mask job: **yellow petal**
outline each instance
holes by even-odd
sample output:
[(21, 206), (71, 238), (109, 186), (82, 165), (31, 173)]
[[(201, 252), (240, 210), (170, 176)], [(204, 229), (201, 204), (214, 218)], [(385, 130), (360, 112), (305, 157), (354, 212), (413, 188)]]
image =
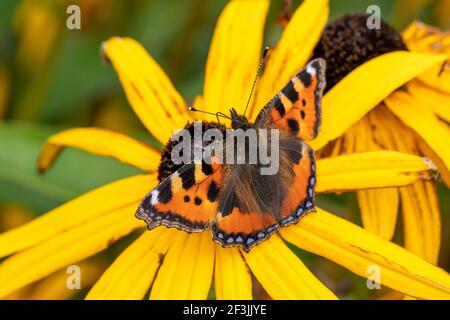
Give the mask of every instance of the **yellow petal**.
[(364, 228), (368, 231), (384, 239), (391, 240), (394, 234), (397, 218), (399, 202), (399, 195), (396, 188), (381, 188), (383, 189), (365, 190), (361, 190), (357, 191), (357, 198), (363, 224)]
[(55, 236), (31, 248), (16, 254), (7, 259), (0, 264), (0, 297), (3, 297), (16, 290), (26, 285), (44, 277), (59, 269), (63, 268), (82, 260), (103, 250), (119, 239), (126, 235), (135, 229), (146, 225), (134, 217), (134, 213), (138, 203), (134, 203), (92, 220), (82, 225), (71, 228), (66, 231)]
[[(404, 152), (404, 150), (399, 150), (395, 143), (395, 140), (392, 136), (394, 131), (401, 135), (405, 135), (409, 140), (413, 141), (411, 134), (405, 133), (403, 132), (406, 127), (389, 111), (383, 103), (382, 103), (370, 112), (367, 117), (363, 118), (368, 120), (367, 129), (371, 131), (372, 138), (380, 149), (385, 149), (399, 151)], [(392, 130), (389, 128), (396, 128), (396, 130)]]
[(248, 253), (243, 252), (244, 257), (252, 272), (270, 296), (274, 299), (336, 299), (335, 295), (315, 277), (299, 259), (283, 242), (278, 235), (272, 235), (270, 238), (254, 248)]
[[(430, 26), (418, 21), (414, 21), (403, 33), (403, 38), (408, 48), (413, 52), (428, 53), (433, 53), (435, 54), (442, 53), (447, 55), (447, 60), (450, 59), (450, 32), (443, 32), (436, 27)], [(433, 67), (419, 75), (418, 78), (429, 86), (440, 91), (450, 94), (450, 64), (448, 63), (444, 65), (438, 65)]]
[[(156, 185), (157, 181), (156, 176), (143, 175), (120, 180), (89, 192), (52, 210), (45, 214), (22, 226), (0, 234), (0, 257), (6, 256), (17, 251), (25, 249), (38, 244), (57, 235), (79, 226), (116, 210), (131, 204), (136, 204)], [(134, 217), (134, 211), (130, 215)]]
[[(437, 205), (436, 194), (431, 181), (420, 181), (401, 189), (401, 197), (403, 216), (405, 246), (415, 253), (431, 262), (436, 262), (439, 252), (441, 234), (440, 231), (440, 224), (439, 209)], [(391, 127), (395, 126), (396, 130), (390, 130), (390, 137), (397, 149), (412, 154), (420, 153), (415, 146), (427, 144), (411, 130), (401, 123), (396, 124), (392, 121), (393, 115), (385, 108), (381, 108), (379, 114), (384, 116), (386, 126)], [(397, 118), (395, 122), (400, 122)], [(438, 166), (441, 163), (437, 162)]]
[[(424, 83), (429, 86), (450, 95), (450, 65), (448, 61), (445, 65), (441, 65), (435, 66), (426, 71), (418, 76), (418, 79)], [(450, 54), (448, 58), (450, 60)]]
[(342, 139), (342, 153), (347, 155), (352, 154), (356, 152), (356, 141), (357, 143), (359, 137), (357, 135), (355, 131), (351, 128), (341, 137)]
[(2, 298), (2, 300), (27, 300), (28, 298), (31, 294), (33, 287), (31, 284), (13, 292)]
[[(67, 284), (67, 280), (70, 275), (67, 270), (67, 268), (63, 268), (38, 281), (25, 286), (2, 298), (4, 300), (65, 300), (72, 299), (81, 291), (72, 289)], [(80, 285), (82, 290), (91, 287), (100, 276), (105, 267), (102, 259), (92, 259), (86, 260), (77, 264), (82, 272), (80, 279)]]
[(425, 85), (418, 81), (412, 81), (408, 83), (407, 88), (408, 91), (416, 100), (425, 106), (429, 108), (439, 117), (450, 123), (450, 94), (446, 94), (442, 92), (433, 89)]
[(385, 293), (380, 295), (377, 299), (378, 300), (418, 300), (411, 297), (403, 295), (403, 294), (394, 290), (389, 290), (389, 291)]
[(250, 272), (240, 252), (237, 248), (223, 248), (219, 245), (215, 243), (215, 259), (214, 282), (215, 293), (218, 300), (224, 299), (231, 300), (252, 300), (252, 281)]
[(318, 208), (316, 212), (311, 213), (302, 218), (297, 225), (281, 229), (281, 234), (283, 238), (301, 248), (327, 258), (345, 267), (351, 271), (365, 278), (371, 275), (371, 268), (378, 267), (380, 271), (381, 285), (385, 286), (417, 298), (432, 299), (450, 299), (450, 277), (448, 273), (395, 244), (380, 238), (345, 220)]
[(404, 187), (400, 189), (403, 213), (404, 236), (405, 248), (419, 256), (434, 264), (437, 263), (439, 254), (441, 230), (440, 213), (435, 190), (432, 182), (418, 182), (410, 186)]
[(211, 285), (214, 266), (214, 245), (209, 230), (201, 233), (188, 234), (184, 232), (178, 231), (173, 236), (171, 240), (171, 245), (158, 272), (157, 276), (153, 284), (149, 299), (206, 299)]
[(438, 156), (430, 147), (424, 140), (419, 138), (420, 139), (417, 139), (416, 143), (421, 153), (423, 153), (426, 157), (430, 158), (433, 162), (437, 166), (439, 174), (442, 178), (443, 182), (448, 186), (446, 187), (450, 187), (450, 169), (447, 168), (444, 163)]
[(38, 162), (38, 169), (43, 172), (50, 167), (64, 147), (74, 147), (94, 154), (116, 158), (118, 160), (144, 170), (152, 171), (156, 171), (160, 158), (160, 153), (155, 149), (126, 135), (98, 128), (76, 128), (63, 131), (49, 137), (41, 152)]
[[(344, 143), (344, 141), (343, 137), (340, 137), (335, 140), (332, 145), (330, 145), (331, 148), (328, 154), (330, 158), (331, 157), (335, 157), (341, 154), (345, 154), (345, 152), (344, 150), (346, 146)], [(325, 147), (324, 149), (322, 149), (318, 152), (319, 156), (320, 157), (324, 157), (324, 155), (319, 155), (322, 153), (321, 152), (325, 151)], [(325, 155), (328, 153), (324, 153)]]
[(146, 231), (124, 251), (120, 255), (105, 272), (87, 295), (86, 299), (94, 300), (115, 299), (143, 299), (151, 284), (159, 267), (164, 255), (168, 248), (173, 234), (177, 230), (161, 227), (150, 231)]
[(424, 23), (419, 21), (414, 21), (403, 31), (402, 36), (403, 40), (407, 45), (410, 50), (423, 53), (442, 53), (450, 55), (450, 32), (444, 32), (438, 28)]
[(220, 16), (215, 29), (206, 66), (204, 86), (204, 109), (211, 112), (223, 111), (228, 113), (229, 108), (236, 108), (239, 113), (243, 113), (258, 66), (261, 54), (264, 25), (269, 4), (269, 0), (240, 1), (234, 0), (228, 3)]
[[(67, 269), (63, 269), (58, 271), (38, 282), (34, 285), (30, 293), (26, 298), (28, 300), (67, 300), (71, 298), (80, 291), (74, 290), (67, 286), (67, 279), (71, 275), (67, 273)], [(81, 289), (89, 288), (99, 277), (104, 269), (103, 263), (88, 261), (83, 261), (77, 265), (79, 265), (81, 273), (80, 283)]]
[(420, 54), (402, 51), (398, 51), (381, 55), (365, 63), (354, 70), (345, 77), (324, 96), (322, 107), (322, 124), (320, 134), (315, 140), (310, 143), (313, 148), (317, 150), (324, 146), (330, 141), (341, 135), (352, 125), (360, 119), (396, 89), (429, 68), (442, 62), (446, 59), (445, 55), (432, 55)]
[(130, 104), (142, 122), (146, 127), (160, 142), (165, 143), (168, 141), (173, 131), (184, 127), (187, 122), (192, 120), (188, 112), (185, 103), (180, 95), (176, 90), (170, 80), (164, 72), (141, 45), (133, 39), (125, 38), (113, 37), (103, 43), (102, 47), (102, 51), (106, 58), (111, 61), (116, 71), (123, 86)]
[(374, 188), (401, 186), (410, 184), (421, 179), (424, 171), (436, 169), (434, 164), (428, 159), (393, 151), (382, 150), (384, 151), (377, 151), (358, 153), (331, 158), (318, 159), (317, 164), (317, 181), (316, 192), (327, 192)]
[(450, 168), (450, 149), (448, 143), (450, 140), (450, 131), (443, 123), (438, 120), (431, 110), (419, 103), (412, 97), (408, 94), (404, 92), (396, 92), (389, 97), (385, 102), (389, 109), (409, 127), (425, 140), (429, 146), (443, 162), (448, 171)]
[(305, 0), (302, 4), (296, 11), (284, 30), (280, 40), (276, 47), (270, 51), (267, 64), (255, 95), (254, 113), (253, 118), (257, 113), (293, 76), (305, 66), (309, 59), (313, 50), (320, 38), (323, 29), (327, 21), (329, 13), (328, 0)]
[[(381, 189), (359, 190), (356, 193), (362, 221), (364, 228), (370, 232), (383, 238), (389, 240), (392, 238), (395, 229), (398, 211), (399, 197), (397, 189), (393, 188), (379, 188)], [(375, 124), (371, 122), (373, 114), (377, 112), (378, 107), (369, 112), (367, 116), (364, 117), (348, 130), (344, 137), (352, 132), (355, 142), (355, 152), (363, 152), (381, 150), (380, 141), (375, 139), (375, 131), (389, 130), (384, 121)]]

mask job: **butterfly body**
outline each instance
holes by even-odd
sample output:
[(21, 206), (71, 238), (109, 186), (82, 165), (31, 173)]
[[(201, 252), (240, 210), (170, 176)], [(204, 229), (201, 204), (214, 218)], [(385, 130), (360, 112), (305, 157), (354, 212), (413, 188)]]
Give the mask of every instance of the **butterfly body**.
[(251, 128), (252, 126), (249, 122), (247, 118), (243, 115), (239, 115), (237, 111), (235, 109), (231, 109), (230, 111), (231, 119), (231, 127), (234, 129), (240, 129), (238, 128), (245, 130)]
[[(280, 228), (297, 222), (305, 213), (314, 210), (315, 162), (313, 150), (303, 141), (312, 139), (317, 135), (320, 124), (320, 102), (325, 83), (325, 63), (321, 58), (312, 61), (289, 82), (259, 113), (254, 123), (249, 122), (247, 118), (231, 109), (231, 130), (241, 130), (246, 134), (250, 129), (258, 133), (273, 130), (279, 130), (278, 143), (279, 153), (276, 174), (262, 175), (260, 169), (266, 165), (259, 159), (254, 163), (238, 163), (227, 161), (220, 163), (194, 162), (185, 164), (179, 169), (162, 180), (160, 184), (146, 196), (139, 206), (135, 216), (146, 221), (149, 229), (162, 225), (190, 232), (200, 232), (210, 228), (214, 240), (225, 247), (238, 246), (248, 251), (254, 246), (266, 239)], [(245, 159), (249, 159), (249, 151), (253, 144), (245, 142)], [(268, 145), (273, 138), (267, 133)]]

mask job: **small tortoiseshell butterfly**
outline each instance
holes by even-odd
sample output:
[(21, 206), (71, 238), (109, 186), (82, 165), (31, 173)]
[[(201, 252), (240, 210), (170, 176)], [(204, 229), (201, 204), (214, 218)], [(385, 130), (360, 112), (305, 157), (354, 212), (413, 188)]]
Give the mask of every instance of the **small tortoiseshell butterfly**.
[(266, 239), (280, 228), (298, 222), (301, 217), (308, 212), (314, 210), (314, 188), (316, 183), (314, 152), (304, 141), (313, 139), (317, 136), (321, 120), (321, 101), (325, 83), (325, 61), (321, 58), (310, 61), (305, 68), (296, 74), (280, 92), (262, 108), (253, 124), (246, 117), (231, 110), (232, 129), (243, 129), (276, 128), (280, 130), (279, 145), (279, 171), (273, 175), (261, 175), (257, 164), (222, 164), (190, 163), (182, 165), (179, 169), (165, 179), (143, 199), (136, 212), (136, 217), (145, 221), (150, 229), (163, 225), (188, 232), (201, 232), (209, 228), (212, 233), (213, 239), (224, 247), (239, 246), (248, 252), (251, 248)]

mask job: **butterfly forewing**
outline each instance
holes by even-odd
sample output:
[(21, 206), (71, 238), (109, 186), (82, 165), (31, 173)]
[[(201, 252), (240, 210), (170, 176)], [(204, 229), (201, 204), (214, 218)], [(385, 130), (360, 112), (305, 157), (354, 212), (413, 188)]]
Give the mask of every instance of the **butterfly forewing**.
[[(280, 226), (286, 226), (295, 223), (306, 213), (314, 209), (314, 189), (316, 180), (314, 152), (307, 144), (300, 140), (292, 141), (287, 145), (281, 147), (289, 147), (289, 150), (285, 149), (292, 161), (292, 170), (295, 178), (293, 179), (286, 196), (283, 200), (281, 211), (281, 215)], [(297, 146), (295, 149), (291, 148)]]
[(277, 128), (287, 134), (292, 135), (307, 141), (315, 138), (318, 133), (321, 121), (321, 102), (323, 91), (325, 87), (325, 71), (326, 65), (324, 60), (319, 58), (308, 63), (306, 67), (295, 75), (287, 84), (260, 112), (256, 120), (256, 125), (268, 126)]
[(222, 166), (215, 164), (208, 164), (204, 163), (198, 164), (187, 164), (165, 179), (143, 199), (136, 213), (136, 217), (147, 222), (149, 229), (163, 225), (167, 227), (172, 227), (189, 232), (200, 232), (208, 228), (212, 219), (217, 211), (218, 197), (222, 180)]

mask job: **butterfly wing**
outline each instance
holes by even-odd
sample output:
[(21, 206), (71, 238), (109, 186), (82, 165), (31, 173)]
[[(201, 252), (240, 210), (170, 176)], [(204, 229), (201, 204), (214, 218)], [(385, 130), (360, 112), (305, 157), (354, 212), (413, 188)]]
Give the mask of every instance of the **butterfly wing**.
[(218, 196), (222, 180), (222, 166), (214, 163), (210, 165), (204, 162), (199, 164), (186, 164), (174, 173), (165, 179), (143, 199), (138, 208), (136, 213), (136, 217), (142, 220), (146, 221), (149, 230), (162, 225), (189, 232), (200, 232), (208, 228), (217, 210)]
[(298, 139), (290, 138), (285, 141), (280, 147), (290, 160), (294, 178), (290, 182), (286, 195), (283, 200), (280, 212), (281, 216), (280, 221), (280, 226), (286, 226), (297, 222), (306, 213), (315, 209), (314, 204), (314, 189), (316, 181), (316, 172), (314, 152), (306, 143)]
[(234, 207), (230, 214), (224, 215), (219, 211), (214, 222), (212, 223), (211, 228), (213, 236), (213, 239), (224, 247), (238, 246), (243, 248), (247, 252), (254, 246), (266, 239), (280, 227), (273, 215), (267, 213), (255, 212), (242, 212), (238, 207)]
[(259, 126), (265, 125), (266, 126), (278, 128), (284, 133), (295, 136), (303, 140), (309, 140), (313, 139), (317, 136), (321, 121), (321, 101), (324, 88), (326, 84), (325, 73), (326, 65), (325, 60), (318, 58), (308, 63), (306, 67), (294, 76), (288, 83), (260, 112), (256, 120), (255, 124)]
[[(211, 226), (213, 239), (224, 247), (239, 246), (248, 251), (254, 246), (267, 238), (279, 228), (276, 217), (272, 212), (271, 208), (280, 206), (278, 195), (276, 191), (276, 176), (262, 176), (256, 173), (258, 169), (256, 165), (232, 165), (228, 167), (230, 172), (226, 175), (220, 197), (217, 214)], [(265, 185), (266, 192), (261, 191)], [(268, 199), (269, 194), (273, 200)]]

